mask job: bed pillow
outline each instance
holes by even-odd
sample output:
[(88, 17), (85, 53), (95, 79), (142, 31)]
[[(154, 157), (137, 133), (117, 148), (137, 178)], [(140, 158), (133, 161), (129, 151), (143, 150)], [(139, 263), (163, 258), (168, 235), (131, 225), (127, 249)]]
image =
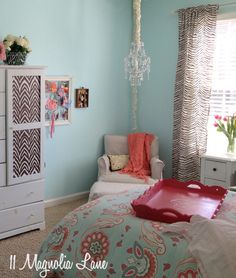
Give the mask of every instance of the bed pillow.
[(110, 163), (110, 170), (113, 171), (117, 171), (123, 169), (127, 164), (129, 159), (129, 155), (108, 155), (108, 156)]

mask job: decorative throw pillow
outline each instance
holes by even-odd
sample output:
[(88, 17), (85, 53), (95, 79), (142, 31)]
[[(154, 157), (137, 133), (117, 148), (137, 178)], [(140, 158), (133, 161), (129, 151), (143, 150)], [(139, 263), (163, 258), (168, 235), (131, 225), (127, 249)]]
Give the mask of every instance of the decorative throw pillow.
[(129, 155), (108, 155), (108, 156), (110, 163), (110, 170), (113, 171), (117, 171), (123, 169), (127, 164), (129, 159)]

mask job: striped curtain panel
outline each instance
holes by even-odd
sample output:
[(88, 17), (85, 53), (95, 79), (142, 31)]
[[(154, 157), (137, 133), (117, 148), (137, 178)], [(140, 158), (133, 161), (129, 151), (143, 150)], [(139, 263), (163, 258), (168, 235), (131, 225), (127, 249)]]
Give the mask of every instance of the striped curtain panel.
[(218, 5), (208, 5), (178, 10), (179, 22), (179, 51), (177, 67), (174, 102), (173, 146), (172, 158), (173, 172), (173, 177), (180, 181), (195, 180), (199, 180), (200, 174), (200, 155), (206, 151), (207, 141), (207, 125), (210, 101), (214, 45), (215, 39), (216, 21)]

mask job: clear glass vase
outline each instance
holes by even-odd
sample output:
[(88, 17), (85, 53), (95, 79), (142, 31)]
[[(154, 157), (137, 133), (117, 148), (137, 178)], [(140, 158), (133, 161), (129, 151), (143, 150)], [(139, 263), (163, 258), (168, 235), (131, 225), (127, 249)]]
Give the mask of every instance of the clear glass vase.
[(228, 138), (228, 141), (227, 152), (233, 154), (235, 151), (235, 138)]

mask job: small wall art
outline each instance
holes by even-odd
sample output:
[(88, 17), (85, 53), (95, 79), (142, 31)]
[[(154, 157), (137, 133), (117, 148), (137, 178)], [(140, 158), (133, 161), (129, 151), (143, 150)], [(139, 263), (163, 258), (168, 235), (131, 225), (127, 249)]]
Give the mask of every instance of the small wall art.
[(59, 124), (66, 124), (70, 123), (71, 119), (71, 77), (65, 76), (48, 76), (45, 80), (46, 105), (45, 106), (45, 118), (47, 125), (52, 119), (52, 115), (54, 115), (54, 120), (56, 125)]
[(68, 76), (47, 76), (45, 79), (45, 93), (46, 97), (45, 110), (45, 123), (52, 128), (50, 130), (51, 138), (54, 131), (54, 125), (60, 125), (69, 124), (71, 121), (71, 104), (72, 78)]
[(75, 90), (76, 94), (75, 105), (76, 108), (87, 108), (89, 103), (89, 89), (82, 87), (80, 88), (79, 88)]

